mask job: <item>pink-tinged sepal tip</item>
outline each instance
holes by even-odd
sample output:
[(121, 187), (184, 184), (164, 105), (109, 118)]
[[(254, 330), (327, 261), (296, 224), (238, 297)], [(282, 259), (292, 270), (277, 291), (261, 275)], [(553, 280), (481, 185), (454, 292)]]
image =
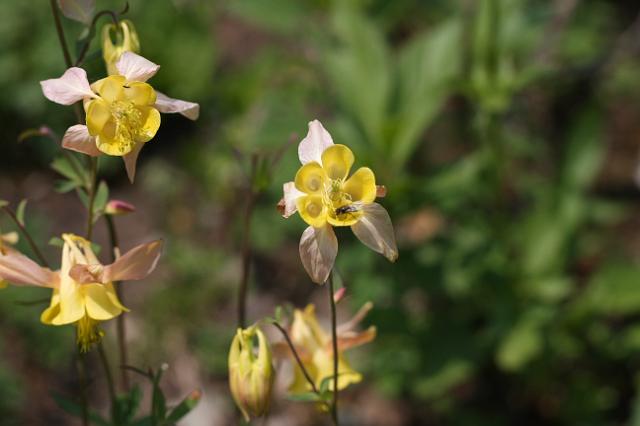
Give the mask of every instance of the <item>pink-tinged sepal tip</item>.
[(127, 202), (120, 200), (110, 200), (107, 204), (105, 208), (105, 214), (112, 215), (122, 215), (132, 213), (136, 211), (135, 206)]

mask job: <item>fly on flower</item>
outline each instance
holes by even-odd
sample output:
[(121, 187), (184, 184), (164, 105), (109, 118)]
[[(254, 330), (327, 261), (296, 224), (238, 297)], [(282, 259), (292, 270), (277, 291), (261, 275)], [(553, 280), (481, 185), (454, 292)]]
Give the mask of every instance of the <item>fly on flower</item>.
[(104, 154), (123, 157), (130, 181), (134, 180), (137, 157), (144, 144), (154, 137), (160, 125), (160, 112), (169, 113), (179, 113), (192, 120), (197, 119), (199, 114), (199, 104), (170, 98), (162, 93), (156, 91), (146, 81), (158, 72), (159, 66), (132, 52), (124, 52), (115, 64), (118, 73), (89, 84), (86, 73), (82, 68), (74, 67), (68, 69), (60, 78), (41, 81), (43, 93), (51, 101), (68, 106), (82, 100), (86, 116), (86, 125), (79, 124), (71, 127), (66, 131), (62, 141), (62, 147), (92, 156)]
[(349, 176), (350, 171), (355, 159), (351, 150), (344, 145), (334, 144), (332, 138), (319, 121), (315, 120), (309, 123), (309, 132), (299, 145), (298, 153), (302, 166), (296, 174), (295, 180), (284, 184), (283, 217), (289, 217), (297, 211), (309, 226), (303, 233), (300, 243), (300, 254), (303, 265), (313, 281), (320, 284), (327, 280), (335, 261), (339, 245), (332, 227), (350, 226), (357, 238), (371, 249), (382, 254), (393, 262), (398, 256), (394, 233), (390, 218), (386, 210), (374, 201), (380, 193), (373, 171), (366, 167), (361, 167)]
[(102, 334), (98, 327), (99, 322), (109, 320), (128, 310), (120, 302), (115, 291), (114, 282), (144, 279), (154, 270), (161, 253), (162, 244), (159, 240), (137, 246), (119, 258), (114, 263), (105, 266), (101, 264), (92, 250), (90, 242), (81, 237), (71, 234), (63, 234), (64, 243), (60, 270), (54, 271), (42, 267), (16, 250), (7, 250), (4, 254), (0, 253), (0, 278), (18, 286), (27, 285), (46, 287), (53, 289), (50, 305), (41, 315), (41, 322), (50, 325), (76, 324), (78, 346), (84, 351), (89, 350), (92, 345), (100, 341)]

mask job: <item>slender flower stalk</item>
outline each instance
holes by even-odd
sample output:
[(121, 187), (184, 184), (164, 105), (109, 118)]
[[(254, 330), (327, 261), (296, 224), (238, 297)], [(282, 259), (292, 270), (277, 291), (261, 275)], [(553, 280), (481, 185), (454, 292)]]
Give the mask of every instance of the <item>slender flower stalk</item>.
[[(121, 376), (121, 384), (122, 388), (125, 392), (129, 392), (129, 377), (126, 369), (122, 367), (128, 364), (128, 358), (126, 342), (126, 331), (124, 317), (125, 316), (121, 315), (117, 317), (117, 338), (119, 354), (119, 360)], [(116, 253), (119, 253), (119, 243), (118, 236), (113, 217), (108, 213), (105, 217), (109, 236), (111, 252), (111, 258), (115, 263), (116, 257)], [(123, 304), (125, 303), (124, 292), (124, 288), (120, 285), (116, 285), (117, 296)], [(117, 284), (122, 284), (121, 282)]]
[(329, 301), (331, 309), (332, 348), (333, 356), (333, 376), (334, 378), (333, 382), (334, 386), (333, 393), (333, 402), (331, 406), (331, 414), (335, 425), (339, 426), (338, 411), (338, 377), (339, 355), (338, 349), (337, 324), (336, 303), (334, 297), (334, 291), (333, 274), (331, 273), (328, 280)]
[(27, 241), (29, 245), (38, 259), (45, 267), (49, 267), (48, 263), (46, 259), (35, 243), (33, 239), (30, 234), (26, 228), (18, 219), (15, 213), (7, 206), (3, 206), (2, 208), (5, 212), (12, 220), (19, 229)]
[(238, 314), (238, 327), (243, 328), (246, 326), (246, 303), (248, 294), (248, 290), (251, 262), (251, 254), (252, 250), (251, 243), (251, 225), (255, 204), (257, 194), (254, 188), (255, 177), (257, 170), (258, 157), (255, 153), (251, 159), (251, 166), (247, 188), (247, 202), (243, 222), (242, 259), (242, 274), (240, 284), (238, 288), (237, 304)]

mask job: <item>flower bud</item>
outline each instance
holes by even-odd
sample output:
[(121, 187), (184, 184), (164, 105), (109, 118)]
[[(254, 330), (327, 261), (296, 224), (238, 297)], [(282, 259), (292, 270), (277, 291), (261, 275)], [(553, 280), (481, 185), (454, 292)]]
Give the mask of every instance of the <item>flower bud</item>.
[(105, 214), (112, 215), (121, 215), (131, 213), (135, 211), (135, 207), (131, 204), (120, 200), (110, 200), (105, 207)]
[[(274, 376), (273, 371), (271, 350), (264, 334), (255, 324), (247, 329), (238, 329), (231, 345), (228, 362), (229, 368), (229, 377), (230, 389), (235, 402), (241, 411), (246, 421), (250, 421), (250, 417), (259, 417), (267, 413), (269, 408)], [(254, 348), (254, 339), (257, 335), (257, 354)]]
[[(133, 24), (130, 20), (121, 20), (117, 26), (113, 23), (104, 25), (102, 31), (103, 58), (105, 62), (107, 69), (109, 75), (115, 75), (119, 74), (115, 66), (116, 63), (122, 54), (127, 51), (139, 53), (140, 49), (140, 45), (137, 33)], [(112, 34), (116, 36), (116, 41), (114, 45), (112, 38)]]

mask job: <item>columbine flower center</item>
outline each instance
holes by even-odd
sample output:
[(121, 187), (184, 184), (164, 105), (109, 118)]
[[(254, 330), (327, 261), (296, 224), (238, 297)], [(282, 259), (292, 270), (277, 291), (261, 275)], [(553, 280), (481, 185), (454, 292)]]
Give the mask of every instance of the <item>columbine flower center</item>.
[(112, 116), (116, 124), (114, 139), (117, 141), (118, 149), (123, 153), (130, 151), (137, 135), (143, 124), (142, 117), (142, 112), (136, 107), (132, 101), (124, 100), (119, 100), (111, 103), (110, 108)]
[(335, 210), (341, 207), (352, 203), (352, 199), (350, 194), (346, 193), (343, 189), (343, 179), (331, 179), (326, 187), (324, 192), (323, 201), (325, 205), (329, 210), (331, 215), (335, 216)]

